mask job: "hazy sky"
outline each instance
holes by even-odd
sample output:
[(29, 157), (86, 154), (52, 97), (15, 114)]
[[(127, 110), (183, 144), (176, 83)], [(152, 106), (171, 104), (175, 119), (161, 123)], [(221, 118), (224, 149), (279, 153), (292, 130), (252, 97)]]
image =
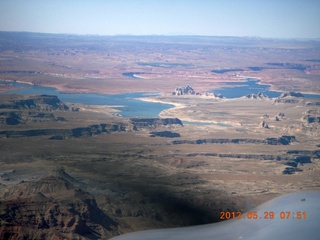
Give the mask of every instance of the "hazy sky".
[(92, 34), (107, 35), (123, 34), (140, 35), (156, 34), (161, 35), (200, 35), (223, 36), (250, 36), (280, 38), (320, 38), (320, 0), (0, 0), (0, 31), (23, 31), (57, 33)]

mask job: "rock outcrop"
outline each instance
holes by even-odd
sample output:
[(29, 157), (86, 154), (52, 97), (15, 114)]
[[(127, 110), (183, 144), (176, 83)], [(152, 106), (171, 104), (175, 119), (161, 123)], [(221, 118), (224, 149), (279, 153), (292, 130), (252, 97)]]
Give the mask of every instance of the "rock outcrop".
[(295, 173), (296, 172), (302, 172), (302, 169), (295, 167), (286, 167), (283, 171), (283, 172), (281, 173), (290, 175)]
[(0, 112), (0, 124), (7, 125), (18, 125), (24, 122), (21, 117), (21, 114), (13, 112)]
[(240, 154), (221, 153), (191, 153), (186, 156), (192, 157), (195, 156), (208, 156), (212, 157), (229, 158), (249, 159), (264, 160), (274, 160), (278, 161), (283, 160), (287, 160), (285, 157), (281, 156), (274, 155), (268, 154), (244, 154), (238, 153)]
[(1, 197), (0, 204), (0, 239), (99, 239), (106, 239), (119, 234), (117, 222), (100, 209), (94, 197), (74, 184), (76, 180), (62, 170), (60, 172), (29, 182), (24, 182), (12, 187), (8, 187), (5, 195)]
[(315, 116), (307, 115), (303, 117), (303, 122), (304, 120), (307, 124), (314, 123), (320, 123), (320, 116)]
[(130, 118), (131, 125), (132, 123), (134, 127), (134, 130), (137, 130), (141, 128), (155, 128), (161, 126), (170, 126), (174, 125), (183, 126), (183, 124), (181, 120), (177, 118)]
[(299, 103), (304, 97), (304, 95), (298, 92), (283, 92), (279, 97), (274, 100), (274, 103)]
[(244, 97), (244, 98), (251, 99), (260, 99), (264, 100), (265, 99), (269, 99), (269, 97), (263, 93), (261, 92), (257, 93), (259, 94), (249, 94)]
[(177, 133), (169, 131), (162, 131), (160, 132), (150, 132), (150, 137), (161, 137), (172, 138), (181, 137), (179, 133)]
[(282, 136), (278, 138), (254, 139), (218, 139), (212, 138), (214, 139), (207, 139), (187, 140), (175, 140), (171, 143), (173, 144), (231, 144), (254, 144), (275, 145), (288, 145), (292, 143), (292, 142), (296, 142), (296, 140), (295, 136)]
[[(180, 87), (176, 88), (172, 94), (173, 95), (179, 96), (180, 95), (202, 95), (201, 93), (195, 92), (195, 91), (191, 86), (187, 85), (186, 87)], [(220, 94), (217, 94), (213, 92), (206, 92), (202, 94), (205, 96), (207, 96), (212, 98), (219, 99), (223, 98), (224, 97)]]
[(44, 129), (22, 130), (10, 130), (0, 131), (0, 137), (9, 138), (27, 137), (42, 136), (51, 136), (51, 140), (60, 140), (73, 137), (78, 138), (78, 137), (98, 135), (103, 133), (122, 132), (127, 130), (127, 126), (123, 123), (104, 123), (100, 124), (91, 125), (86, 127), (82, 127), (67, 129)]
[(28, 95), (24, 96), (25, 99), (14, 100), (10, 100), (6, 102), (0, 104), (0, 109), (16, 109), (23, 110), (27, 109), (40, 110), (50, 111), (51, 110), (69, 110), (69, 107), (59, 100), (57, 96), (51, 95)]
[(285, 153), (290, 154), (296, 157), (303, 156), (319, 159), (320, 159), (320, 150), (289, 150)]
[(217, 94), (213, 92), (205, 92), (205, 94), (203, 95), (207, 96), (212, 97), (216, 99), (220, 99), (224, 97), (220, 94)]
[(15, 125), (24, 124), (28, 122), (42, 122), (65, 121), (64, 117), (57, 117), (50, 111), (57, 111), (55, 110), (64, 111), (70, 111), (69, 107), (60, 101), (57, 96), (45, 95), (25, 95), (17, 97), (17, 95), (2, 95), (0, 101), (0, 125)]
[(260, 121), (259, 127), (262, 128), (269, 129), (269, 128), (268, 124), (264, 121), (262, 121), (261, 123)]
[(131, 118), (129, 123), (125, 123), (120, 122), (116, 123), (105, 123), (90, 125), (86, 127), (80, 127), (68, 129), (41, 129), (19, 130), (8, 130), (0, 131), (0, 137), (5, 138), (33, 137), (38, 136), (50, 136), (50, 140), (62, 140), (68, 138), (77, 138), (86, 136), (90, 136), (104, 134), (109, 134), (113, 132), (125, 132), (129, 130), (138, 130), (144, 128), (154, 128), (166, 126), (183, 126), (183, 123), (177, 118)]
[(303, 98), (305, 96), (299, 92), (285, 92), (283, 93), (278, 97), (280, 98), (295, 97)]
[(172, 95), (199, 95), (199, 94), (195, 92), (193, 88), (191, 86), (187, 85), (186, 87), (180, 87), (176, 88), (174, 92), (173, 91)]
[(0, 112), (0, 124), (7, 125), (15, 125), (24, 124), (28, 122), (51, 122), (66, 121), (66, 119), (62, 117), (56, 117), (54, 114), (50, 113), (41, 112), (25, 111), (3, 111), (5, 112)]

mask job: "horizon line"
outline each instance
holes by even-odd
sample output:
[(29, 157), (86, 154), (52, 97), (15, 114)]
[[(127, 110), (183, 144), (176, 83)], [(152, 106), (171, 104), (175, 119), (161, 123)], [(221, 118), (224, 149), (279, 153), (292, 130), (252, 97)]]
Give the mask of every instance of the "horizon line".
[(320, 41), (320, 37), (312, 38), (313, 37), (308, 38), (308, 37), (303, 38), (299, 37), (294, 38), (292, 37), (270, 37), (250, 36), (246, 36), (224, 35), (211, 35), (189, 34), (108, 34), (96, 34), (74, 33), (59, 33), (47, 32), (25, 31), (14, 31), (0, 30), (0, 33), (20, 33), (41, 34), (59, 35), (86, 36), (107, 37), (207, 37), (236, 38), (258, 39), (281, 40), (315, 40)]

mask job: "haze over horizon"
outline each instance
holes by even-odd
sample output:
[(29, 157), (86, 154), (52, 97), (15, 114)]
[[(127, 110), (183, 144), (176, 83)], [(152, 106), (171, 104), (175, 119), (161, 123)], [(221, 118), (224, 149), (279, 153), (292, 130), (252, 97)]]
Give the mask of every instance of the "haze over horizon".
[(47, 33), (59, 33), (93, 35), (192, 35), (215, 36), (247, 36), (269, 38), (320, 38), (320, 29), (318, 25), (320, 21), (320, 1), (314, 0), (307, 1), (301, 0), (275, 0), (263, 1), (245, 0), (241, 1), (231, 0), (227, 1), (211, 0), (198, 1), (194, 0), (165, 0), (161, 1), (151, 0), (124, 0), (118, 1), (114, 0), (106, 1), (97, 0), (93, 1), (82, 0), (74, 1), (50, 0), (46, 1), (32, 0), (25, 1), (19, 0), (2, 0), (0, 4), (0, 31), (15, 31)]

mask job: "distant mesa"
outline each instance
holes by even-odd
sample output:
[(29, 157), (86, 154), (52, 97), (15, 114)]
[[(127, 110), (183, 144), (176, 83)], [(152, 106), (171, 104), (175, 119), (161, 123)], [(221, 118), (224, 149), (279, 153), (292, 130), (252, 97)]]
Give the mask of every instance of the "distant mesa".
[[(295, 136), (280, 136), (282, 137), (274, 138), (259, 139), (241, 138), (229, 138), (231, 139), (225, 138), (209, 138), (205, 139), (187, 140), (176, 140), (172, 141), (172, 144), (176, 145), (183, 144), (253, 144), (274, 145), (289, 145), (294, 142), (297, 142)], [(298, 152), (293, 154), (301, 154)]]
[(131, 118), (129, 123), (124, 123), (120, 122), (118, 123), (113, 122), (111, 123), (105, 123), (90, 125), (85, 127), (69, 128), (71, 129), (66, 128), (52, 129), (53, 128), (39, 129), (17, 130), (8, 130), (0, 131), (0, 137), (7, 138), (33, 137), (38, 136), (49, 136), (49, 140), (62, 140), (70, 138), (76, 138), (85, 137), (103, 134), (110, 134), (114, 132), (124, 132), (133, 130), (138, 131), (141, 129), (150, 128), (154, 129), (158, 127), (177, 127), (184, 126), (180, 119), (176, 118)]
[(0, 109), (18, 109), (22, 110), (27, 109), (40, 110), (44, 110), (48, 111), (53, 110), (69, 110), (69, 107), (60, 101), (57, 96), (51, 95), (33, 95), (31, 96), (25, 96), (24, 99), (14, 100), (9, 100), (0, 104)]
[(320, 116), (315, 116), (307, 115), (305, 116), (301, 119), (307, 123), (307, 124), (314, 123), (320, 123)]
[(57, 117), (51, 112), (57, 110), (67, 111), (71, 110), (68, 106), (60, 101), (57, 96), (49, 95), (33, 95), (21, 96), (21, 99), (16, 99), (15, 95), (2, 95), (0, 102), (0, 125), (15, 125), (24, 124), (27, 122), (56, 122), (67, 121), (62, 117)]
[(214, 70), (210, 71), (217, 74), (222, 74), (228, 72), (236, 72), (243, 71), (245, 70), (238, 68), (234, 68), (236, 69), (228, 69)]
[(138, 130), (142, 128), (153, 128), (165, 126), (183, 126), (183, 124), (181, 120), (177, 118), (130, 118), (131, 125), (132, 123), (133, 125), (133, 130)]
[(245, 98), (250, 99), (270, 99), (267, 95), (261, 92), (258, 92), (258, 94), (249, 94), (245, 96)]
[(260, 71), (264, 69), (264, 67), (254, 66), (250, 67), (248, 67), (249, 70), (256, 71)]
[(150, 137), (160, 137), (173, 138), (180, 137), (182, 136), (178, 133), (173, 132), (169, 131), (163, 131), (159, 132), (150, 132)]
[(312, 157), (308, 156), (302, 155), (304, 156), (296, 156), (294, 161), (297, 163), (299, 163), (303, 165), (304, 164), (308, 163), (312, 163), (311, 158)]
[(299, 92), (285, 92), (283, 93), (279, 96), (279, 97), (274, 100), (274, 103), (298, 103), (302, 97), (303, 99), (304, 97), (304, 95)]
[(292, 63), (279, 63), (275, 62), (273, 63), (265, 63), (268, 65), (272, 67), (273, 68), (291, 69), (293, 70), (304, 71), (311, 66), (307, 65)]
[(295, 173), (296, 172), (302, 172), (302, 169), (295, 167), (286, 167), (285, 170), (284, 169), (282, 173), (285, 174), (290, 175)]
[(302, 98), (305, 96), (299, 92), (286, 92), (282, 93), (279, 97), (279, 98), (294, 97), (298, 97)]
[(176, 63), (160, 62), (138, 62), (137, 64), (140, 66), (146, 66), (162, 68), (184, 68), (193, 66), (192, 64), (186, 63)]
[(294, 161), (289, 161), (284, 164), (291, 167), (297, 167), (298, 165), (298, 163)]

